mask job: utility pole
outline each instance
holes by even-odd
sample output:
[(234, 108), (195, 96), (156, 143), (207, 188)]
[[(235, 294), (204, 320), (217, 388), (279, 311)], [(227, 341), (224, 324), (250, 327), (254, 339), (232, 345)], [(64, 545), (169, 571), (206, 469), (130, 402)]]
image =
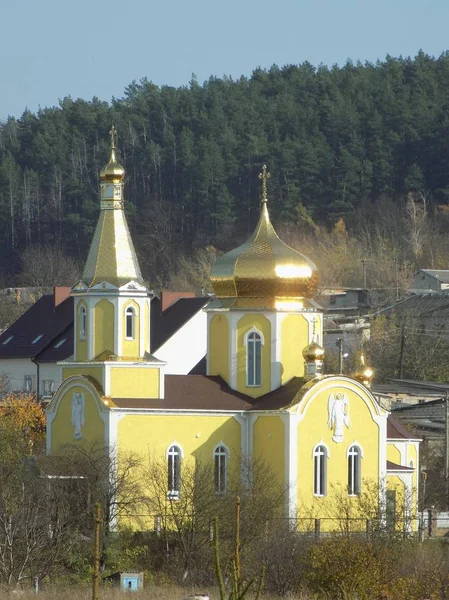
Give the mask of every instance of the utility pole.
[(343, 340), (342, 338), (338, 338), (336, 343), (339, 349), (338, 355), (339, 357), (339, 374), (343, 374)]
[(100, 538), (101, 516), (101, 506), (98, 502), (95, 505), (94, 532), (93, 561), (93, 567), (92, 600), (99, 600), (99, 589), (100, 567)]
[(444, 466), (445, 488), (446, 505), (449, 507), (449, 391), (445, 389), (445, 396), (444, 400), (445, 406), (445, 434), (444, 457)]
[(404, 327), (402, 327), (401, 332), (400, 354), (399, 363), (399, 378), (402, 379), (403, 375), (403, 370), (404, 352), (405, 342), (406, 336)]
[(367, 260), (365, 258), (361, 260), (362, 264), (363, 274), (363, 289), (365, 290), (367, 289), (366, 272), (366, 264)]

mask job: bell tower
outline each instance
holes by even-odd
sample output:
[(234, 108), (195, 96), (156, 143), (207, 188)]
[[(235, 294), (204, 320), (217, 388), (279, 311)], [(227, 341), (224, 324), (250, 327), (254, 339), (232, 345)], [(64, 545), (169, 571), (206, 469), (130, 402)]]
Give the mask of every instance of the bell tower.
[[(152, 294), (147, 288), (143, 280), (124, 211), (124, 186), (125, 170), (118, 162), (116, 154), (116, 131), (114, 125), (110, 131), (111, 143), (109, 163), (100, 171), (100, 213), (82, 276), (71, 292), (74, 299), (74, 362), (67, 363), (62, 375), (67, 378), (73, 374), (93, 373), (107, 396), (123, 397), (132, 394), (133, 382), (139, 381), (143, 386), (148, 378), (154, 382), (146, 388), (153, 397), (160, 397), (163, 392), (163, 376), (159, 373), (162, 363), (149, 355), (150, 345), (150, 306)], [(142, 369), (155, 368), (159, 371), (157, 375), (147, 373), (144, 377)], [(128, 373), (131, 367), (137, 371), (133, 374)]]

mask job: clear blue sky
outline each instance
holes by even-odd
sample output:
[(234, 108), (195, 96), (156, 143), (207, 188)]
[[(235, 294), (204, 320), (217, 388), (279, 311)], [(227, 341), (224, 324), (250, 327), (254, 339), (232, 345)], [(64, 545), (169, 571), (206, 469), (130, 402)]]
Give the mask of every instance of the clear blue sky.
[(419, 49), (436, 56), (449, 48), (449, 0), (245, 0), (75, 0), (0, 0), (1, 33), (0, 38), (0, 121), (10, 114), (18, 118), (27, 106), (32, 111), (57, 104), (59, 99), (69, 95), (89, 100), (94, 96), (109, 101), (112, 96), (120, 98), (129, 82), (146, 77), (159, 85), (186, 85), (194, 72), (201, 83), (211, 75), (249, 76), (254, 68), (309, 61), (313, 64), (343, 64), (347, 58), (374, 61), (387, 55), (414, 56)]

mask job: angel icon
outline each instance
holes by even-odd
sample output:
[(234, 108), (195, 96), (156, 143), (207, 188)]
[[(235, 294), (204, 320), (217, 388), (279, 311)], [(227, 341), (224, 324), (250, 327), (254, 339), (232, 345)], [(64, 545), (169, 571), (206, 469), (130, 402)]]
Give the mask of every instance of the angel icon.
[(343, 441), (344, 424), (348, 428), (350, 427), (349, 408), (349, 402), (346, 394), (339, 392), (335, 394), (330, 394), (328, 402), (328, 424), (329, 428), (335, 430), (332, 439), (334, 442), (339, 443)]
[(78, 440), (82, 438), (82, 428), (84, 425), (84, 394), (76, 392), (72, 396), (72, 425), (74, 428), (74, 438)]

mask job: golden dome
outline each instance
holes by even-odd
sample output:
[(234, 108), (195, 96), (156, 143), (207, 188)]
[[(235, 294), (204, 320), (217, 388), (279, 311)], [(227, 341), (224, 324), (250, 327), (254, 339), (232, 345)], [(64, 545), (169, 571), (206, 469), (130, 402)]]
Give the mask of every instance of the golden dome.
[(365, 364), (365, 358), (363, 353), (361, 353), (358, 366), (353, 375), (354, 378), (366, 386), (369, 387), (374, 376), (374, 371), (372, 368)]
[(313, 262), (306, 257), (282, 242), (276, 233), (271, 223), (267, 207), (266, 182), (269, 176), (264, 165), (263, 172), (260, 176), (263, 181), (261, 214), (257, 227), (249, 240), (237, 248), (225, 254), (218, 259), (213, 267), (210, 279), (216, 296), (220, 298), (230, 297), (259, 298), (312, 298), (316, 289), (318, 280), (317, 269)]
[(116, 158), (115, 147), (115, 142), (116, 130), (113, 125), (110, 132), (111, 138), (111, 153), (110, 158), (108, 163), (100, 172), (100, 180), (107, 182), (118, 183), (122, 181), (125, 175), (125, 171), (123, 167), (119, 164)]
[(320, 360), (321, 362), (324, 358), (324, 352), (325, 354), (324, 348), (314, 341), (312, 341), (309, 345), (304, 348), (302, 354), (306, 362), (310, 362)]

